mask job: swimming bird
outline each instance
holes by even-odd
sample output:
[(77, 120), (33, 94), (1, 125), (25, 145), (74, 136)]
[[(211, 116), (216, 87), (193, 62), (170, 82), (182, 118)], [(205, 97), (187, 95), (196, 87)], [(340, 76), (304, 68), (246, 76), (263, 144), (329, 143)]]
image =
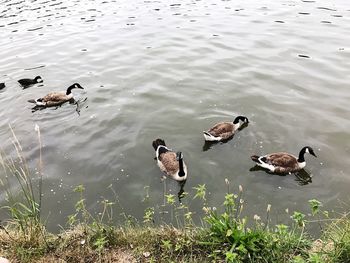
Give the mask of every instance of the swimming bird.
[(157, 139), (151, 143), (156, 152), (156, 157), (157, 163), (161, 171), (165, 173), (168, 176), (177, 181), (181, 182), (187, 180), (187, 167), (183, 160), (183, 156), (182, 152), (175, 152), (168, 148), (165, 143), (163, 139)]
[(308, 153), (316, 157), (317, 157), (313, 150), (310, 146), (304, 146), (299, 153), (298, 158), (291, 154), (285, 152), (281, 152), (273, 153), (261, 156), (254, 155), (250, 157), (257, 165), (266, 169), (274, 173), (283, 174), (294, 173), (302, 169), (306, 166), (306, 162), (304, 157), (305, 153)]
[(29, 86), (35, 84), (44, 82), (43, 81), (43, 79), (39, 76), (37, 76), (33, 79), (27, 78), (18, 80), (19, 83), (25, 88)]
[(221, 141), (226, 140), (232, 137), (235, 133), (241, 126), (240, 120), (244, 123), (249, 123), (248, 118), (244, 116), (237, 116), (234, 120), (233, 122), (221, 122), (216, 124), (211, 128), (207, 131), (203, 131), (204, 137), (206, 141)]
[(68, 87), (66, 92), (52, 92), (41, 98), (33, 100), (28, 100), (28, 102), (34, 103), (38, 106), (46, 107), (57, 106), (58, 106), (72, 99), (73, 97), (72, 89), (76, 88), (83, 89), (84, 89), (80, 84), (76, 83), (74, 83), (74, 84)]
[(4, 88), (5, 88), (5, 83), (0, 83), (0, 90)]

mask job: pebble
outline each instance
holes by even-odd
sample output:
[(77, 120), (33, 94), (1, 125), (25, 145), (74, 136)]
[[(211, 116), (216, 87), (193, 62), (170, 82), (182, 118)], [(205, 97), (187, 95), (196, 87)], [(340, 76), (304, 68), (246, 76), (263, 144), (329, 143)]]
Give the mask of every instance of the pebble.
[(1, 257), (0, 258), (0, 263), (10, 263), (10, 261), (8, 259)]

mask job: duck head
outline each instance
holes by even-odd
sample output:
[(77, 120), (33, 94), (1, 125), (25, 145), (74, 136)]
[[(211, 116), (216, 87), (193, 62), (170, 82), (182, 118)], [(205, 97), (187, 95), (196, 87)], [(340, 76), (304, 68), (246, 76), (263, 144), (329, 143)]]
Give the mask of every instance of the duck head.
[(314, 156), (315, 157), (317, 157), (315, 153), (314, 154), (314, 150), (309, 146), (305, 146), (307, 147), (303, 147), (305, 148), (305, 152), (310, 154)]
[(43, 80), (40, 76), (36, 76), (34, 79), (35, 82), (38, 83), (42, 83), (43, 81)]
[(299, 153), (298, 162), (300, 163), (305, 162), (305, 156), (304, 158), (305, 153), (308, 153), (314, 156), (315, 157), (317, 157), (316, 154), (315, 154), (313, 149), (309, 146), (304, 146), (306, 147), (303, 147)]
[(69, 95), (71, 93), (72, 89), (78, 88), (79, 89), (84, 89), (79, 83), (76, 83), (72, 84), (72, 85), (68, 87), (66, 94), (67, 95)]
[(240, 120), (241, 121), (245, 123), (249, 123), (249, 121), (247, 117), (243, 116), (238, 116), (234, 119), (233, 123), (236, 124), (238, 124)]

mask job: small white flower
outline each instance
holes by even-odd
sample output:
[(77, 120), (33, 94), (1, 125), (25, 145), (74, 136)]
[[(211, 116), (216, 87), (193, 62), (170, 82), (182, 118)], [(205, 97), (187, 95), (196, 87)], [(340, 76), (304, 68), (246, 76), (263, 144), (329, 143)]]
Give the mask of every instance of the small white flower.
[(225, 180), (226, 185), (229, 185), (230, 183), (228, 179), (226, 177)]
[(261, 217), (255, 214), (254, 216), (254, 220), (259, 221), (257, 220), (261, 220)]
[(86, 241), (84, 239), (79, 242), (81, 243), (79, 244), (84, 245)]
[(267, 208), (267, 212), (270, 212), (271, 208), (271, 204), (268, 204)]
[(243, 192), (243, 189), (241, 185), (239, 185), (239, 191), (242, 192)]

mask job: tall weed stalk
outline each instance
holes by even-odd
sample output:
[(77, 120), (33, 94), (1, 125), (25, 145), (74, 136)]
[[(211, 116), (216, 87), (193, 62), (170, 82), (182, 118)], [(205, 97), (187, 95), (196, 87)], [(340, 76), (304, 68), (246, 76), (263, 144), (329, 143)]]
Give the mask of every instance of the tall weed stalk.
[[(16, 153), (16, 157), (9, 156), (0, 151), (0, 160), (4, 176), (0, 182), (6, 194), (8, 205), (2, 208), (7, 209), (11, 217), (11, 226), (17, 228), (21, 231), (24, 241), (32, 242), (44, 235), (44, 229), (41, 223), (41, 210), (42, 188), (42, 146), (39, 126), (35, 125), (35, 130), (38, 135), (40, 157), (39, 162), (38, 194), (35, 195), (36, 190), (33, 184), (36, 180), (28, 166), (26, 159), (25, 160), (23, 149), (11, 125), (9, 126), (12, 136), (12, 143)], [(15, 185), (11, 185), (14, 181)]]

